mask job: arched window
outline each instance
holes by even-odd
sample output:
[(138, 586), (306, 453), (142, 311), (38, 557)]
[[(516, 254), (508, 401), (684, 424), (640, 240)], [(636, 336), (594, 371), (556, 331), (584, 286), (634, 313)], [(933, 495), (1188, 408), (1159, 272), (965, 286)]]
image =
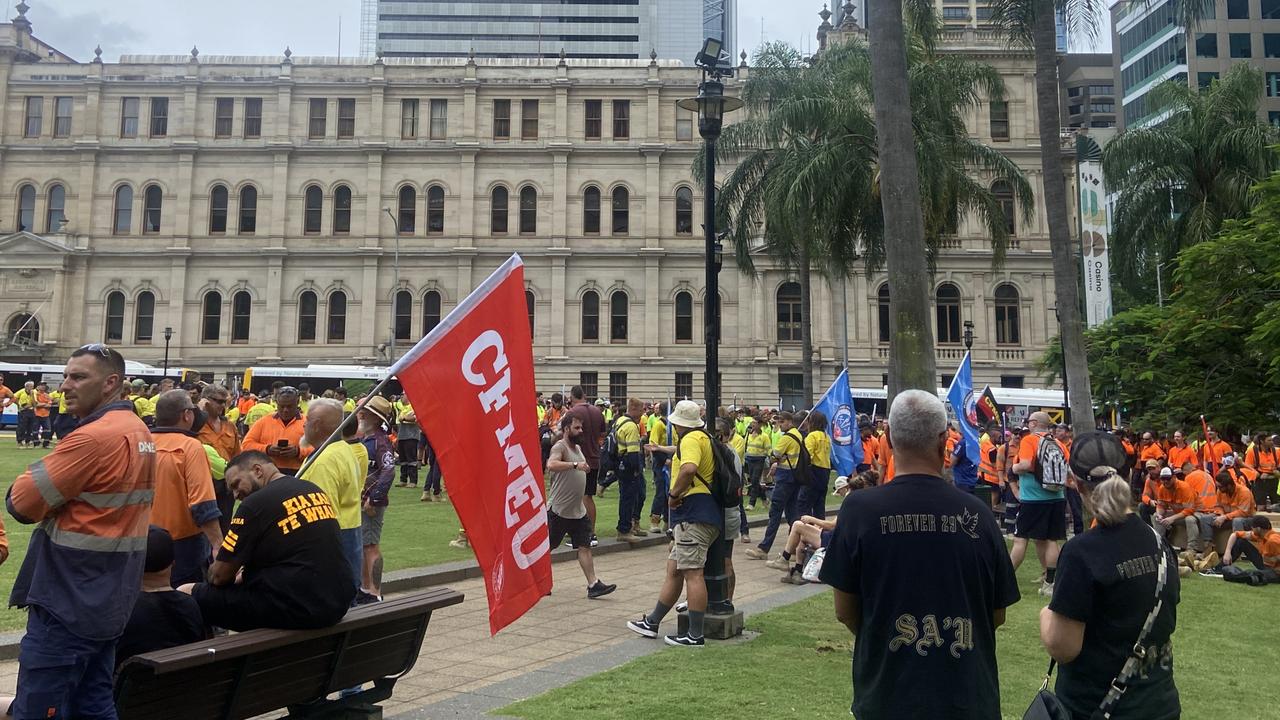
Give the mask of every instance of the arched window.
[(235, 293), (232, 298), (232, 313), (231, 342), (240, 344), (249, 342), (250, 332), (252, 299), (249, 292), (242, 290)]
[(801, 331), (802, 315), (801, 288), (799, 283), (791, 281), (782, 284), (777, 291), (776, 298), (777, 332), (779, 342), (799, 342), (802, 338)]
[(398, 222), (399, 226), (398, 231), (402, 234), (414, 234), (416, 224), (416, 190), (411, 186), (405, 186), (400, 189), (398, 199)]
[(424, 294), (423, 305), (423, 332), (424, 336), (432, 331), (439, 323), (441, 319), (442, 309), (442, 300), (439, 292), (432, 290)]
[(219, 343), (222, 306), (222, 297), (219, 291), (209, 291), (204, 297), (202, 305), (201, 343)]
[(29, 313), (19, 313), (10, 320), (7, 330), (6, 339), (16, 345), (35, 345), (39, 343), (40, 327), (39, 320)]
[(693, 227), (693, 194), (691, 189), (687, 187), (681, 187), (676, 189), (675, 225), (677, 234), (691, 234)]
[(524, 234), (536, 234), (537, 226), (537, 191), (533, 188), (527, 186), (521, 189), (519, 199), (519, 233)]
[(334, 234), (345, 234), (350, 232), (351, 228), (352, 202), (352, 192), (350, 188), (344, 185), (340, 185), (334, 190), (333, 230)]
[(601, 192), (596, 186), (590, 186), (584, 191), (583, 202), (583, 234), (596, 234), (600, 233), (601, 215)]
[(144, 192), (144, 212), (143, 233), (159, 233), (161, 226), (163, 195), (161, 188), (156, 185), (148, 185)]
[(411, 322), (413, 298), (411, 293), (405, 289), (396, 292), (394, 300), (394, 315), (393, 322), (395, 340), (408, 340), (411, 336)]
[(65, 211), (66, 197), (65, 188), (60, 184), (55, 184), (49, 189), (47, 197), (48, 199), (46, 217), (46, 232), (53, 233), (59, 232), (66, 219)]
[(215, 185), (210, 192), (210, 206), (209, 225), (211, 234), (222, 234), (227, 231), (229, 194), (227, 188), (222, 185)]
[(323, 204), (323, 192), (319, 186), (313, 185), (307, 187), (304, 194), (304, 224), (303, 229), (304, 233), (317, 233), (321, 231)]
[(1000, 345), (1020, 345), (1020, 326), (1019, 309), (1020, 299), (1018, 291), (1014, 286), (1006, 283), (998, 286), (995, 291), (996, 342)]
[(616, 343), (626, 343), (628, 338), (628, 295), (622, 291), (616, 291), (611, 294), (610, 301), (610, 341)]
[(954, 284), (945, 283), (936, 290), (936, 316), (937, 342), (944, 344), (959, 343), (961, 339), (961, 322), (960, 291)]
[(445, 201), (444, 189), (437, 185), (432, 185), (427, 192), (427, 227), (428, 233), (443, 233), (445, 225), (444, 219)]
[(131, 233), (132, 217), (133, 193), (131, 186), (122, 185), (115, 191), (113, 221), (113, 234), (123, 235)]
[(239, 216), (238, 233), (242, 235), (253, 235), (256, 231), (256, 220), (258, 193), (255, 187), (250, 185), (242, 188), (239, 197)]
[(679, 292), (675, 297), (675, 342), (680, 343), (691, 343), (693, 339), (693, 303), (692, 294), (688, 292)]
[(891, 339), (890, 322), (890, 297), (889, 282), (883, 282), (880, 287), (877, 294), (878, 328), (878, 339), (880, 343), (889, 343)]
[(298, 343), (303, 344), (310, 344), (316, 341), (318, 302), (318, 298), (315, 292), (308, 290), (300, 294), (298, 304)]
[(495, 187), (491, 194), (491, 234), (504, 234), (508, 232), (508, 206), (509, 202), (508, 191), (503, 187)]
[(155, 296), (150, 290), (139, 293), (135, 301), (135, 344), (151, 344), (153, 337), (155, 302)]
[(581, 307), (582, 339), (584, 343), (595, 343), (599, 341), (599, 321), (600, 301), (599, 294), (593, 290), (583, 293)]
[(123, 335), (125, 311), (125, 295), (117, 290), (109, 293), (106, 299), (105, 342), (109, 344), (118, 344), (123, 342)]
[(621, 186), (614, 189), (612, 196), (612, 235), (627, 235), (629, 231), (629, 194), (626, 188)]
[(531, 338), (536, 337), (535, 328), (535, 299), (532, 291), (526, 290), (525, 292), (527, 311), (531, 334)]
[(991, 191), (1004, 216), (1008, 236), (1016, 236), (1016, 223), (1014, 193), (1008, 181), (1001, 180), (992, 184)]
[(18, 230), (32, 232), (34, 228), (36, 193), (34, 186), (25, 183), (19, 190), (18, 197), (18, 216), (17, 220)]
[(328, 330), (327, 343), (345, 343), (345, 336), (347, 305), (347, 298), (344, 291), (335, 291), (328, 297), (327, 310), (327, 324)]

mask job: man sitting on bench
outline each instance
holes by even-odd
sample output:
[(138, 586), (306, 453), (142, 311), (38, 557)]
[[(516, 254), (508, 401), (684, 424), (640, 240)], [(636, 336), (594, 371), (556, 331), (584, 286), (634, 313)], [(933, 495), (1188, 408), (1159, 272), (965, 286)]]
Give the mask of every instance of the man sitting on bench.
[(258, 451), (245, 451), (227, 463), (225, 478), (229, 488), (240, 502), (209, 575), (209, 583), (183, 585), (180, 590), (193, 594), (207, 624), (238, 631), (262, 628), (307, 629), (331, 626), (343, 617), (355, 594), (342, 546), (335, 512), (326, 493), (314, 484), (282, 474), (267, 455)]

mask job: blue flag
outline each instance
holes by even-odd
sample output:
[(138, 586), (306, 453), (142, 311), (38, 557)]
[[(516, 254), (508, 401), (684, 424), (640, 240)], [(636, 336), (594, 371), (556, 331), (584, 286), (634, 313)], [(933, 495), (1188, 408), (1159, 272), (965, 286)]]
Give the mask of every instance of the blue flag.
[(832, 468), (840, 475), (850, 477), (855, 473), (857, 465), (863, 462), (862, 445), (858, 431), (855, 426), (852, 397), (846, 369), (836, 379), (818, 403), (814, 406), (814, 410), (821, 411), (828, 419), (828, 432), (831, 438)]
[(966, 457), (976, 465), (980, 456), (980, 433), (977, 423), (977, 399), (974, 395), (970, 353), (966, 353), (953, 379), (947, 394), (947, 398), (957, 419), (960, 432), (964, 440)]

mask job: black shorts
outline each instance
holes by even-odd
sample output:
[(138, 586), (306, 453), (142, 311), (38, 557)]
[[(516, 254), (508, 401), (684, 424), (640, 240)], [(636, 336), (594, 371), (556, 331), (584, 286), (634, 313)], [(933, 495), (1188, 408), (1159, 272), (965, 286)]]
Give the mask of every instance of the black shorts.
[(1050, 501), (1024, 501), (1018, 507), (1014, 536), (1018, 538), (1038, 540), (1066, 540), (1066, 499)]
[(584, 495), (590, 497), (596, 495), (599, 487), (600, 468), (589, 469), (586, 473), (586, 482)]
[(581, 518), (573, 519), (564, 518), (548, 510), (548, 526), (550, 546), (553, 550), (560, 545), (563, 539), (567, 534), (572, 548), (590, 547), (591, 530), (589, 517), (585, 515)]

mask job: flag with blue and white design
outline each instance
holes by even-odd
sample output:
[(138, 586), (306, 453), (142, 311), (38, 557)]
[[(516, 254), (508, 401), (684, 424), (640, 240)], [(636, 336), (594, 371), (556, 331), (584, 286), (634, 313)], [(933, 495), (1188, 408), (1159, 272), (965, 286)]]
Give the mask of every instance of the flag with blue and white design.
[(966, 457), (976, 465), (980, 454), (980, 434), (977, 415), (977, 400), (973, 391), (971, 356), (967, 351), (958, 369), (947, 392), (947, 398), (957, 419), (960, 432), (964, 440)]
[(841, 476), (852, 477), (858, 465), (863, 462), (862, 444), (856, 427), (853, 402), (846, 369), (840, 374), (813, 409), (821, 412), (829, 419), (828, 432), (831, 438), (831, 467)]

